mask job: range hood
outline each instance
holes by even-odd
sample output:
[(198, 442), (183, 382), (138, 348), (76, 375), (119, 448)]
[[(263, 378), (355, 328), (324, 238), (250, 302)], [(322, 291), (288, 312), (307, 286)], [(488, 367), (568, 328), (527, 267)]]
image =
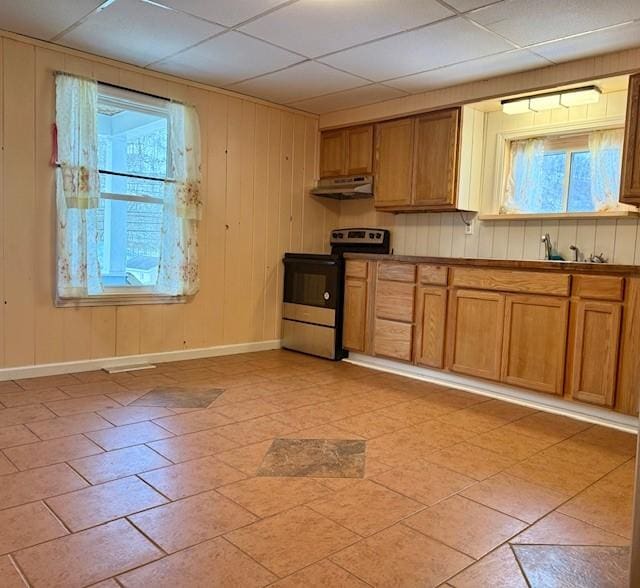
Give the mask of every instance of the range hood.
[(354, 176), (337, 178), (326, 178), (319, 181), (317, 187), (311, 190), (311, 193), (315, 195), (337, 199), (347, 199), (370, 198), (373, 194), (373, 176), (369, 175)]

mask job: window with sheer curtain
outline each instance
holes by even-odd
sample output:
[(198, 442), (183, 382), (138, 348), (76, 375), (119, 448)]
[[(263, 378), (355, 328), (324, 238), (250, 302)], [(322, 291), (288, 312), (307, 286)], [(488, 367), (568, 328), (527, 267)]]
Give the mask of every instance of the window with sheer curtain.
[(508, 167), (500, 212), (504, 214), (526, 214), (602, 212), (627, 208), (618, 202), (619, 195), (623, 140), (624, 132), (622, 128), (598, 130), (568, 135), (553, 135), (510, 141), (508, 149)]
[(69, 301), (111, 299), (115, 296), (144, 296), (179, 297), (196, 294), (199, 284), (197, 250), (197, 228), (202, 206), (200, 195), (200, 139), (197, 113), (193, 107), (102, 84), (67, 74), (58, 74), (56, 78), (56, 143), (58, 228), (57, 233), (57, 297), (59, 302)]

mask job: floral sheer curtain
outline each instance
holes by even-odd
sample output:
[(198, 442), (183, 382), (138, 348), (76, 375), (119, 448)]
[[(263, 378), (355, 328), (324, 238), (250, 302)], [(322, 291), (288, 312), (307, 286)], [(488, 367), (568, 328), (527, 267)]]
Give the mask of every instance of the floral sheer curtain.
[(619, 203), (620, 180), (621, 174), (621, 157), (624, 134), (623, 128), (590, 132), (589, 137), (591, 194), (595, 211), (603, 211), (627, 208), (633, 209)]
[(504, 200), (500, 210), (501, 214), (523, 213), (543, 209), (543, 184), (539, 181), (543, 164), (544, 150), (544, 140), (536, 138), (511, 142), (511, 160), (508, 175), (506, 181)]
[(102, 293), (97, 247), (98, 239), (97, 211), (100, 203), (100, 186), (98, 170), (97, 93), (97, 82), (63, 74), (56, 74), (56, 106), (57, 152), (58, 163), (56, 188), (57, 210), (57, 294), (59, 298), (79, 298)]
[(170, 170), (169, 175), (174, 181), (165, 183), (161, 252), (158, 279), (158, 291), (164, 294), (175, 295), (193, 295), (199, 290), (199, 280), (197, 228), (202, 214), (201, 181), (200, 129), (197, 112), (193, 107), (171, 102), (169, 106), (169, 120)]

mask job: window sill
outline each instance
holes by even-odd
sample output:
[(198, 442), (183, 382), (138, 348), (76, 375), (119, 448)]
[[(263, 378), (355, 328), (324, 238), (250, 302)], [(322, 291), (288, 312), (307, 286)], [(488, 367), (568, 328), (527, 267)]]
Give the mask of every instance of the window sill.
[(640, 211), (628, 210), (619, 210), (621, 211), (598, 212), (555, 213), (516, 214), (482, 214), (478, 215), (478, 219), (484, 221), (508, 221), (531, 220), (576, 220), (585, 219), (583, 220), (606, 218), (635, 218), (640, 217)]
[(143, 305), (152, 304), (169, 304), (184, 303), (189, 299), (185, 296), (176, 296), (138, 293), (138, 294), (115, 293), (81, 298), (56, 298), (55, 303), (56, 307), (83, 307), (116, 306)]

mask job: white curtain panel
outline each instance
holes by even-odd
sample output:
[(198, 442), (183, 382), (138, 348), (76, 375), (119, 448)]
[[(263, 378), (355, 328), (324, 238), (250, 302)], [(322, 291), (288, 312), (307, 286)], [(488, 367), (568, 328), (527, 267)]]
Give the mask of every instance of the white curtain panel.
[(197, 234), (198, 224), (202, 214), (201, 181), (200, 128), (197, 112), (194, 107), (172, 102), (169, 106), (169, 177), (174, 181), (165, 183), (161, 251), (157, 291), (169, 295), (193, 295), (198, 291), (200, 282), (198, 262), (198, 247)]
[(57, 170), (56, 187), (57, 209), (57, 293), (59, 298), (78, 298), (102, 293), (102, 288), (97, 250), (98, 236), (97, 213), (100, 201), (100, 189), (98, 167), (97, 98), (97, 82), (65, 74), (56, 74), (56, 118), (59, 166)]
[(604, 211), (628, 208), (633, 210), (633, 207), (624, 205), (619, 203), (620, 180), (621, 174), (621, 158), (624, 135), (623, 128), (590, 132), (589, 137), (591, 192), (595, 211)]
[(541, 183), (544, 152), (544, 139), (535, 138), (511, 142), (511, 159), (509, 171), (506, 181), (504, 201), (499, 213), (522, 213), (540, 211), (542, 207), (543, 193)]

